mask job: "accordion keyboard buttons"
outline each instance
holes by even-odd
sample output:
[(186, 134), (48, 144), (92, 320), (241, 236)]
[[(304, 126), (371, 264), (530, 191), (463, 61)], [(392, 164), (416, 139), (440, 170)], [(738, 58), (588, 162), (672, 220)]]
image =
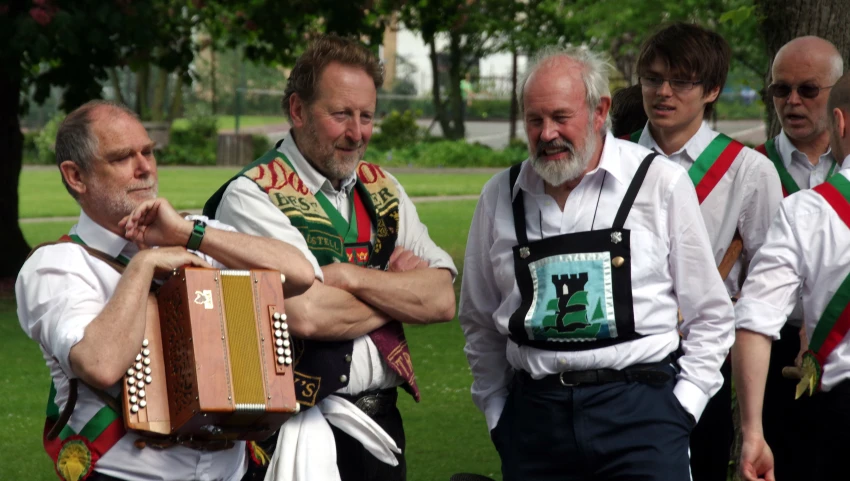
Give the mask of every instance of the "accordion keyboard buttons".
[(348, 377), (345, 375), (341, 375), (339, 378), (340, 382), (345, 383), (348, 381)]

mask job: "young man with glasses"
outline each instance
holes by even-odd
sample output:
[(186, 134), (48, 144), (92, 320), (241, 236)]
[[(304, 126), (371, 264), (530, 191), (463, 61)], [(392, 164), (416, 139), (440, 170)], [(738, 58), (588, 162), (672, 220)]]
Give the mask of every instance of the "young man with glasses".
[[(765, 157), (722, 134), (712, 130), (704, 120), (710, 115), (725, 83), (731, 55), (727, 42), (719, 35), (695, 25), (674, 24), (656, 33), (643, 46), (637, 63), (645, 110), (649, 120), (645, 128), (631, 135), (631, 139), (643, 146), (657, 151), (687, 169), (696, 190), (703, 219), (709, 235), (715, 260), (719, 265), (736, 238), (742, 241), (742, 254), (738, 256), (724, 280), (730, 297), (738, 294), (746, 266), (764, 240), (770, 221), (782, 198), (780, 182), (776, 171)], [(691, 436), (691, 467), (694, 481), (725, 481), (734, 433), (731, 412), (730, 364), (723, 365), (724, 385), (708, 404)], [(702, 272), (697, 275), (717, 275), (711, 272)]]
[[(779, 174), (785, 196), (820, 185), (837, 170), (837, 164), (829, 145), (829, 119), (826, 106), (831, 88), (843, 73), (843, 60), (835, 46), (826, 40), (811, 35), (792, 40), (778, 51), (772, 66), (772, 82), (767, 89), (768, 97), (772, 98), (782, 129), (778, 135), (755, 149), (770, 158)], [(805, 398), (795, 401), (795, 386), (798, 381), (782, 377), (782, 368), (801, 362), (803, 352), (808, 346), (803, 325), (802, 304), (798, 302), (780, 333), (780, 339), (773, 342), (767, 379), (763, 414), (765, 439), (775, 454), (777, 480), (805, 479), (809, 473), (810, 452), (805, 449), (810, 443), (801, 441), (808, 434), (806, 413), (812, 411), (812, 400)]]

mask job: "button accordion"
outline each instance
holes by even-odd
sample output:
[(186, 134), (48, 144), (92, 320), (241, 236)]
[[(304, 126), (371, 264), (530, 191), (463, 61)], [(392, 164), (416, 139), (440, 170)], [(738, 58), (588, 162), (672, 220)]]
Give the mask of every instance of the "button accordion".
[(185, 439), (208, 440), (259, 440), (267, 438), (298, 410), (294, 391), (292, 342), (287, 327), (282, 284), (283, 278), (278, 271), (262, 270), (241, 271), (186, 267), (176, 271), (148, 301), (145, 338), (133, 365), (126, 372), (123, 385), (123, 413), (127, 429)]

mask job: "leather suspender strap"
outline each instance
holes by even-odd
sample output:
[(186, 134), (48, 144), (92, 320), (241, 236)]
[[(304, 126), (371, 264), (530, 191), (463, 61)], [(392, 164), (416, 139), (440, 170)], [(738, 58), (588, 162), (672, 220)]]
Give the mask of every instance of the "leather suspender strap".
[(653, 159), (658, 155), (655, 151), (645, 157), (638, 168), (629, 186), (613, 222), (612, 229), (622, 229), (645, 178), (649, 167)]
[[(525, 219), (524, 196), (522, 191), (517, 193), (516, 198), (512, 203), (513, 215), (517, 241), (519, 245), (523, 245), (528, 244), (527, 232)], [(509, 176), (509, 196), (512, 197), (513, 191), (515, 185), (523, 163), (522, 162), (511, 166)]]

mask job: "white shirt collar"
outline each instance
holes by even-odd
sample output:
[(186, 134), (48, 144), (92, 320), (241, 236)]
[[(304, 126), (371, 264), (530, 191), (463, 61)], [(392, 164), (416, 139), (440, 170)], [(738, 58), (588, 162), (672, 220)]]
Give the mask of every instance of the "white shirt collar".
[(356, 173), (354, 172), (348, 177), (340, 182), (340, 189), (335, 189), (329, 180), (310, 163), (305, 158), (296, 145), (292, 129), (285, 136), (278, 150), (288, 158), (297, 172), (299, 177), (313, 194), (321, 190), (322, 191), (333, 194), (343, 191), (350, 194), (352, 189), (356, 182)]
[[(619, 146), (609, 130), (603, 139), (604, 143), (599, 162), (596, 168), (586, 174), (586, 176), (592, 176), (601, 169), (609, 173), (617, 180), (622, 183), (626, 180), (623, 177), (622, 165), (619, 159)], [(542, 179), (534, 170), (529, 159), (523, 164), (515, 186), (511, 194), (512, 200), (521, 189), (533, 194), (540, 194), (544, 193), (544, 183)]]
[(645, 127), (638, 143), (670, 158), (683, 154), (687, 156), (691, 162), (695, 162), (699, 156), (718, 134), (709, 127), (707, 122), (703, 121), (698, 131), (679, 150), (668, 155), (663, 152), (652, 136), (649, 127), (649, 122)]
[[(810, 169), (813, 167), (806, 155), (795, 147), (783, 129), (777, 137), (776, 146), (778, 152), (786, 168), (795, 160)], [(832, 157), (831, 148), (828, 147), (827, 151), (819, 156), (819, 162), (832, 162)]]
[(78, 223), (72, 227), (70, 233), (75, 234), (82, 239), (85, 244), (92, 248), (103, 252), (115, 258), (121, 255), (130, 258), (139, 251), (136, 245), (110, 231), (97, 223), (86, 214), (85, 211), (81, 211)]

